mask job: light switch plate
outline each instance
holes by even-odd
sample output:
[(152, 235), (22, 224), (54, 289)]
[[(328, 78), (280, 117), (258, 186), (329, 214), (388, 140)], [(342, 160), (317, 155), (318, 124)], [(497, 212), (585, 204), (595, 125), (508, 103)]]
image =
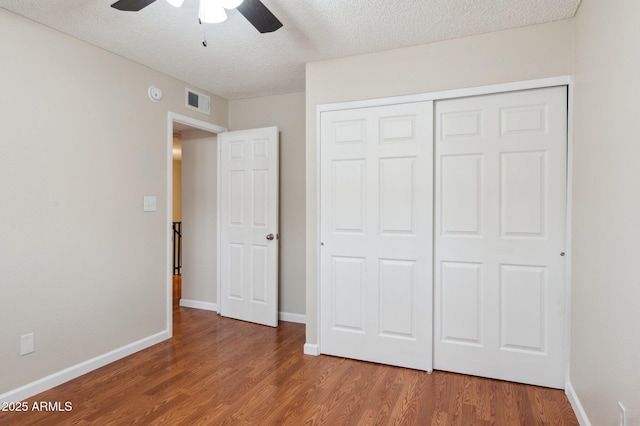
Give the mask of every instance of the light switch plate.
[(157, 197), (155, 196), (144, 196), (144, 211), (147, 212), (153, 212), (157, 211)]

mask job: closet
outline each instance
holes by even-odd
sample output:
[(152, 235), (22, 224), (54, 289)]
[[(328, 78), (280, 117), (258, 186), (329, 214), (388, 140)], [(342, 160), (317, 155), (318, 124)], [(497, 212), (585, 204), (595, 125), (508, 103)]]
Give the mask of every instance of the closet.
[(333, 109), (320, 114), (320, 353), (425, 370), (436, 369), (553, 387), (563, 387), (566, 321), (565, 278), (567, 142), (567, 86), (554, 87), (444, 99), (425, 100), (357, 108)]

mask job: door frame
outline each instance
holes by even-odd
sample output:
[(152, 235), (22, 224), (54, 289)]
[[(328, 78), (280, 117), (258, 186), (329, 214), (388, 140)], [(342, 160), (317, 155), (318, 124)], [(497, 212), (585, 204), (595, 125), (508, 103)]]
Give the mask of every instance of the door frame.
[[(172, 240), (173, 236), (172, 223), (173, 195), (173, 144), (174, 124), (176, 123), (188, 126), (192, 128), (209, 132), (216, 135), (226, 132), (227, 128), (197, 119), (169, 111), (167, 115), (167, 150), (166, 165), (167, 169), (166, 202), (166, 281), (166, 328), (169, 338), (173, 336), (173, 304), (172, 295), (173, 259)], [(217, 269), (216, 285), (217, 289), (217, 299), (219, 304), (220, 298), (220, 271)], [(216, 205), (219, 209), (220, 185), (219, 179), (216, 184), (218, 185)], [(217, 256), (216, 263), (219, 264), (220, 260), (219, 239), (217, 242)], [(218, 233), (220, 227), (219, 218), (218, 214), (216, 227)], [(218, 153), (219, 151), (219, 146), (216, 142)], [(218, 154), (218, 169), (220, 159)]]
[[(567, 142), (566, 235), (566, 250), (567, 260), (565, 272), (565, 301), (566, 319), (564, 333), (564, 348), (565, 390), (570, 384), (569, 380), (571, 329), (571, 282), (572, 246), (571, 241), (572, 231), (571, 224), (572, 210), (573, 140), (573, 75), (566, 75), (554, 77), (466, 88), (366, 100), (321, 104), (316, 107), (316, 147), (317, 151), (316, 162), (316, 201), (317, 205), (316, 214), (316, 244), (319, 248), (321, 237), (321, 220), (320, 216), (321, 206), (321, 127), (322, 113), (331, 111), (372, 107), (426, 101), (433, 101), (466, 97), (560, 86), (567, 86), (568, 90), (567, 109)], [(304, 354), (315, 355), (320, 355), (321, 341), (321, 251), (317, 249), (316, 260), (316, 344), (306, 343), (304, 349)]]

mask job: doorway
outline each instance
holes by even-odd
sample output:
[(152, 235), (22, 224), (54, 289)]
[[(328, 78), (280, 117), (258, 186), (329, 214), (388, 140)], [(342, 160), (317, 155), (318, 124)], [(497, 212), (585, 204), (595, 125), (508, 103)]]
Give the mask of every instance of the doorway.
[(182, 204), (182, 171), (182, 153), (181, 138), (182, 136), (180, 132), (174, 132), (173, 137), (173, 148), (172, 152), (173, 160), (173, 174), (172, 183), (173, 189), (172, 194), (173, 198), (172, 207), (172, 218), (173, 240), (172, 248), (173, 254), (173, 301), (174, 311), (179, 306), (179, 302), (182, 296), (182, 210), (181, 212)]
[[(168, 214), (167, 225), (167, 330), (173, 330), (174, 257), (173, 246), (174, 235), (173, 218), (174, 204), (173, 200), (174, 170), (174, 135), (180, 135), (181, 145), (181, 187), (188, 190), (181, 190), (181, 213), (183, 247), (180, 306), (217, 311), (217, 261), (216, 212), (218, 201), (216, 192), (217, 150), (217, 135), (228, 129), (210, 123), (169, 112), (167, 134), (167, 210)], [(205, 198), (201, 194), (208, 194)], [(194, 232), (199, 229), (203, 232)]]
[[(183, 251), (180, 306), (216, 311), (225, 316), (277, 327), (278, 317), (278, 245), (279, 133), (276, 127), (227, 132), (224, 128), (169, 112), (168, 127), (168, 148), (167, 211), (173, 210), (173, 159), (174, 133), (180, 133), (182, 149), (181, 231)], [(170, 216), (167, 220), (167, 328), (172, 331), (173, 297), (173, 221)]]

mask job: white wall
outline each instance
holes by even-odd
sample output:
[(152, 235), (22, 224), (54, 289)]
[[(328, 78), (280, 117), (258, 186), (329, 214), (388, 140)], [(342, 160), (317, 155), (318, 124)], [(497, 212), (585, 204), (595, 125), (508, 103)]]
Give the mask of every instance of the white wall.
[(617, 420), (617, 401), (623, 401), (628, 411), (628, 425), (640, 425), (640, 276), (637, 269), (640, 256), (640, 165), (640, 126), (640, 3), (636, 0), (584, 0), (576, 17), (576, 53), (574, 143), (573, 242), (572, 353), (570, 371), (571, 382), (593, 425), (615, 425)]
[(305, 93), (293, 93), (281, 95), (229, 101), (229, 130), (238, 130), (274, 126), (278, 126), (280, 134), (280, 202), (279, 211), (280, 215), (279, 294), (279, 311), (288, 313), (305, 314), (305, 102)]
[(307, 119), (306, 140), (306, 285), (307, 343), (314, 345), (317, 341), (317, 202), (317, 137), (316, 109), (318, 104), (428, 92), (572, 74), (574, 61), (574, 21), (566, 20), (553, 23), (539, 25), (366, 55), (307, 64), (306, 71), (306, 115)]
[(183, 261), (182, 276), (182, 299), (213, 304), (217, 302), (217, 138), (214, 134), (198, 130), (190, 130), (182, 132), (182, 254)]
[[(0, 214), (3, 242), (0, 246), (0, 394), (166, 330), (167, 284), (167, 228), (172, 215), (167, 209), (167, 165), (170, 160), (167, 144), (167, 115), (170, 111), (227, 126), (227, 101), (213, 95), (213, 116), (205, 116), (184, 107), (184, 83), (1, 9), (0, 13), (0, 106), (2, 137), (0, 141)], [(21, 357), (18, 352), (21, 334), (36, 332), (35, 353)], [(158, 196), (158, 212), (143, 213), (143, 195)], [(165, 97), (161, 102), (150, 102), (146, 89), (153, 84), (163, 89)]]

